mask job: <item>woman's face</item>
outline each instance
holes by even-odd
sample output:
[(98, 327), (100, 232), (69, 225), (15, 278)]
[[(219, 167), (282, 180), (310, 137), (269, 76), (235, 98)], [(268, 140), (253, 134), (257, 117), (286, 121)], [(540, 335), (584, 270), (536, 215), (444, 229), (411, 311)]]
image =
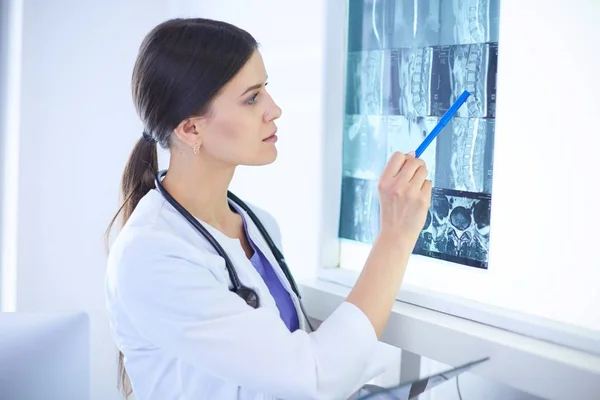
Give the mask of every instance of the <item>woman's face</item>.
[(276, 159), (277, 151), (275, 144), (277, 137), (273, 136), (277, 129), (274, 121), (281, 116), (281, 110), (273, 100), (265, 88), (267, 75), (261, 54), (256, 50), (249, 60), (233, 79), (226, 84), (214, 100), (208, 115), (203, 118), (200, 126), (196, 128), (200, 134), (200, 152), (211, 158), (229, 165), (262, 165), (271, 163)]

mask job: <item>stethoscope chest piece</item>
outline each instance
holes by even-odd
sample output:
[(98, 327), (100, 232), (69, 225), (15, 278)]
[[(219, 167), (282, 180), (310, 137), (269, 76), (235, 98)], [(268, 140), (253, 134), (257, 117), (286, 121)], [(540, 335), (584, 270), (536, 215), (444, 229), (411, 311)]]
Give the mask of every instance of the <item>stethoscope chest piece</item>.
[(248, 288), (242, 285), (240, 288), (234, 289), (235, 293), (239, 296), (251, 307), (257, 309), (260, 305), (259, 298), (256, 292), (252, 289)]

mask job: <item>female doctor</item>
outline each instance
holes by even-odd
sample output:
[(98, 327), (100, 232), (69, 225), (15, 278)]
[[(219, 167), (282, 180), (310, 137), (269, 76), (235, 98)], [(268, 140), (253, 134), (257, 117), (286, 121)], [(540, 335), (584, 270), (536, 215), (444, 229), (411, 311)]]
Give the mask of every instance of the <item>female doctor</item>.
[[(137, 400), (218, 399), (346, 399), (383, 370), (373, 357), (377, 341), (385, 326), (409, 258), (425, 219), (431, 196), (431, 186), (424, 163), (410, 154), (395, 153), (389, 160), (379, 180), (381, 229), (358, 281), (345, 301), (314, 331), (310, 330), (293, 283), (282, 260), (280, 231), (272, 216), (256, 207), (246, 207), (227, 192), (237, 165), (266, 165), (276, 160), (276, 120), (282, 112), (266, 90), (267, 73), (255, 39), (245, 31), (224, 22), (197, 18), (168, 20), (155, 27), (142, 42), (131, 79), (134, 103), (145, 128), (128, 161), (122, 177), (123, 205), (111, 223), (121, 214), (123, 225), (109, 252), (106, 280), (106, 295), (112, 335), (120, 352), (120, 382), (126, 395), (132, 392)], [(156, 143), (171, 151), (167, 173), (158, 174)], [(298, 84), (311, 84), (299, 75)]]

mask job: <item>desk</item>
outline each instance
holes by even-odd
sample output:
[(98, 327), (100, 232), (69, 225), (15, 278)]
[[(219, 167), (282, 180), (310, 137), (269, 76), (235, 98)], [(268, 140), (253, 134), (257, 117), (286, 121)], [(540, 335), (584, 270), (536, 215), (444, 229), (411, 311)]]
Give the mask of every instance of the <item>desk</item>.
[[(450, 365), (457, 365), (468, 361), (488, 356), (492, 359), (478, 367), (476, 373), (480, 376), (537, 396), (550, 399), (587, 399), (600, 392), (600, 356), (588, 353), (458, 317), (402, 302), (396, 301), (381, 341), (412, 353)], [(325, 320), (349, 294), (351, 288), (318, 279), (298, 282), (308, 316), (319, 320)]]

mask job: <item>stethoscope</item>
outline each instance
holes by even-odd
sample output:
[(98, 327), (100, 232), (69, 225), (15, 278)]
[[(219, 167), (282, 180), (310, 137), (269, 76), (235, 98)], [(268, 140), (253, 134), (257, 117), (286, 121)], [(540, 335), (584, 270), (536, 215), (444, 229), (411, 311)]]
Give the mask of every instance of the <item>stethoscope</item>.
[[(162, 170), (157, 173), (155, 179), (155, 186), (165, 199), (204, 237), (224, 260), (232, 286), (230, 290), (238, 295), (251, 307), (256, 308), (260, 307), (260, 300), (256, 291), (242, 284), (230, 259), (222, 247), (218, 242), (198, 220), (194, 217), (169, 194), (162, 184), (162, 180), (166, 174), (168, 170)], [(303, 315), (312, 332), (314, 329), (303, 306), (298, 288), (281, 252), (274, 243), (270, 236), (261, 222), (251, 209), (242, 201), (228, 190), (227, 194), (228, 198), (245, 211), (258, 229), (278, 263), (297, 298)]]

